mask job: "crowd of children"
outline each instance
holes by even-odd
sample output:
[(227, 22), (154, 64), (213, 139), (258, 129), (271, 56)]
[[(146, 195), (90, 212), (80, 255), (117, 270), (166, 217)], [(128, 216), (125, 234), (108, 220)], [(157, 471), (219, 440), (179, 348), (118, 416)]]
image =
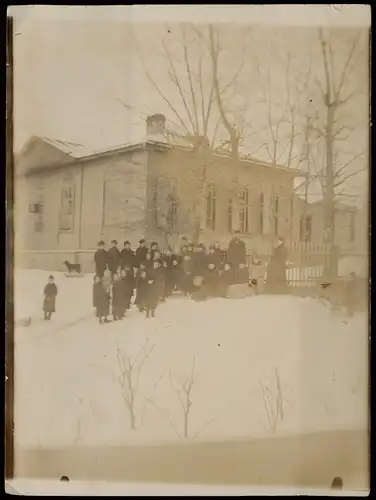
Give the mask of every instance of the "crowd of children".
[(93, 289), (93, 305), (100, 323), (107, 323), (111, 312), (114, 321), (122, 319), (133, 304), (148, 317), (154, 317), (158, 305), (170, 297), (175, 290), (180, 290), (184, 295), (196, 300), (204, 300), (209, 297), (226, 296), (228, 287), (235, 283), (247, 283), (249, 278), (246, 262), (246, 247), (237, 235), (231, 241), (227, 250), (222, 250), (218, 242), (206, 249), (203, 244), (196, 244), (186, 241), (182, 243), (179, 252), (174, 253), (170, 247), (162, 251), (156, 242), (152, 242), (149, 247), (145, 240), (140, 240), (138, 248), (133, 252), (130, 242), (126, 241), (123, 248), (119, 250), (117, 240), (112, 240), (110, 249), (106, 250), (104, 241), (100, 241), (94, 257), (95, 265), (95, 275)]

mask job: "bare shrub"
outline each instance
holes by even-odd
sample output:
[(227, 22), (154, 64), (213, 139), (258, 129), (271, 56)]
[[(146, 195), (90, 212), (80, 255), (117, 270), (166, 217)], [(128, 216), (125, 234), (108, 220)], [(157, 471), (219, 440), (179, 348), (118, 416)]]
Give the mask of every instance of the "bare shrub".
[(149, 339), (143, 345), (133, 360), (130, 357), (123, 354), (118, 345), (116, 353), (120, 372), (117, 379), (121, 389), (121, 394), (130, 418), (130, 427), (134, 430), (142, 426), (145, 404), (138, 416), (138, 396), (139, 382), (142, 370), (155, 345), (149, 346)]
[(278, 369), (274, 367), (275, 382), (272, 387), (266, 385), (260, 381), (260, 385), (263, 401), (263, 405), (266, 418), (266, 422), (265, 426), (270, 432), (275, 433), (276, 430), (279, 423), (283, 421), (285, 416), (284, 405), (286, 402), (292, 407), (291, 403), (283, 396), (282, 388)]

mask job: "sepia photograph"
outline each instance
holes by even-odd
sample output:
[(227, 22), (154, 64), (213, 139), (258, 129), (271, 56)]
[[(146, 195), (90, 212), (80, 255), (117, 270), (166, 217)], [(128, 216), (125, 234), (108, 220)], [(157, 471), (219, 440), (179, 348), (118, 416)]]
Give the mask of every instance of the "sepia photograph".
[(7, 156), (7, 180), (13, 184), (11, 256), (7, 273), (12, 273), (13, 317), (7, 326), (8, 364), (12, 364), (12, 384), (6, 385), (7, 425), (12, 427), (11, 486), (31, 495), (33, 481), (57, 485), (55, 491), (68, 491), (75, 483), (102, 484), (99, 494), (111, 494), (111, 484), (134, 494), (159, 495), (163, 484), (177, 495), (221, 494), (266, 494), (268, 487), (281, 494), (317, 491), (319, 495), (368, 495), (370, 486), (369, 461), (369, 378), (370, 42), (371, 11), (368, 5), (321, 5), (121, 6), (83, 7), (20, 6), (7, 9), (13, 27), (8, 35)]

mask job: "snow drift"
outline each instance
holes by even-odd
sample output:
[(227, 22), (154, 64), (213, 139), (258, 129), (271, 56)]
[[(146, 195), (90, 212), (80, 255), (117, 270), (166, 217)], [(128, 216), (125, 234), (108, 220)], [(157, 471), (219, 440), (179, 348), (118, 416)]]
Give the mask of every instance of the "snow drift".
[[(147, 319), (134, 308), (123, 321), (99, 326), (92, 310), (92, 276), (74, 280), (55, 272), (58, 289), (57, 311), (50, 322), (43, 322), (40, 312), (43, 288), (49, 273), (35, 270), (15, 272), (15, 316), (33, 315), (33, 321), (29, 328), (17, 328), (15, 334), (16, 403), (15, 410), (15, 443), (23, 447), (42, 446), (149, 444), (153, 442), (231, 439), (247, 439), (255, 437), (341, 429), (368, 429), (368, 339), (367, 316), (360, 314), (346, 321), (318, 301), (309, 298), (258, 296), (238, 300), (214, 299), (199, 303), (179, 297), (173, 298), (158, 308), (156, 318)], [(130, 385), (127, 371), (131, 365), (133, 371)], [(130, 399), (134, 420), (133, 430), (131, 423)]]

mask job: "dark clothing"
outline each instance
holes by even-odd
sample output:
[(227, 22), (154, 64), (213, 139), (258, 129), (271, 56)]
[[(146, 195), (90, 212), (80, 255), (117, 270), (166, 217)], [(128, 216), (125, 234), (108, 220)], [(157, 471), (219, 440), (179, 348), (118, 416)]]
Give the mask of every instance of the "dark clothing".
[(124, 316), (125, 312), (124, 289), (124, 284), (123, 280), (119, 279), (114, 281), (112, 288), (112, 312), (114, 319), (118, 319)]
[(108, 264), (108, 255), (106, 250), (104, 249), (99, 249), (95, 252), (94, 257), (96, 275), (100, 277), (103, 277), (105, 271)]
[(207, 291), (207, 295), (210, 296), (218, 296), (219, 280), (219, 276), (217, 268), (212, 269), (208, 268), (205, 278), (205, 286)]
[(149, 251), (147, 247), (141, 247), (141, 246), (137, 248), (135, 254), (135, 267), (139, 268), (140, 263), (144, 262), (146, 258), (146, 255), (148, 252)]
[(245, 265), (247, 260), (246, 249), (245, 243), (241, 240), (232, 239), (229, 244), (227, 255), (228, 262), (229, 262), (232, 268), (234, 285), (235, 284), (245, 283), (248, 279), (244, 278), (247, 271), (240, 267), (242, 264)]
[(134, 293), (134, 289), (136, 286), (136, 278), (135, 280), (133, 269), (126, 271), (126, 276), (122, 278), (122, 279), (124, 286), (123, 291), (123, 295), (125, 303), (125, 308), (126, 310), (130, 309), (131, 303), (132, 298)]
[(96, 314), (98, 318), (103, 318), (108, 316), (109, 312), (110, 295), (106, 292), (101, 282), (98, 282), (93, 284), (93, 305), (96, 309)]
[(186, 294), (191, 293), (193, 289), (193, 282), (194, 262), (192, 257), (187, 252), (183, 258), (181, 266), (181, 279), (180, 284), (182, 291)]
[(246, 252), (246, 247), (245, 243), (241, 240), (232, 239), (229, 243), (228, 249), (227, 256), (229, 262), (232, 266), (241, 264), (245, 264), (247, 259)]
[(193, 257), (193, 272), (195, 276), (204, 276), (206, 270), (207, 264), (207, 257), (205, 253), (203, 252), (194, 252)]
[(122, 268), (126, 267), (127, 266), (131, 268), (135, 267), (135, 256), (134, 252), (130, 249), (123, 248), (120, 253), (120, 264)]
[(171, 255), (164, 255), (162, 258), (162, 265), (164, 272), (165, 280), (164, 295), (163, 293), (164, 298), (171, 296), (177, 282), (176, 270), (174, 265), (174, 261), (178, 262), (177, 261), (177, 256), (173, 254)]
[(48, 283), (45, 287), (44, 289), (44, 293), (43, 310), (45, 314), (45, 318), (50, 320), (52, 313), (56, 312), (55, 311), (56, 305), (56, 297), (58, 292), (57, 289), (56, 285), (53, 283)]
[(116, 247), (111, 247), (108, 251), (108, 265), (110, 272), (111, 270), (112, 275), (116, 274), (120, 266), (120, 252), (118, 248)]
[(286, 269), (288, 254), (288, 250), (283, 244), (276, 247), (272, 255), (271, 260), (267, 268), (266, 284), (266, 288), (268, 293), (277, 294), (282, 294), (286, 292), (286, 285), (287, 287), (286, 278)]
[(159, 302), (163, 288), (163, 272), (161, 268), (155, 269), (151, 268), (147, 270), (146, 283), (147, 281), (146, 290), (146, 294), (145, 301), (146, 309), (155, 310)]
[(136, 296), (135, 303), (141, 312), (145, 307), (146, 296), (147, 282), (147, 270), (138, 269), (135, 280), (136, 288)]

